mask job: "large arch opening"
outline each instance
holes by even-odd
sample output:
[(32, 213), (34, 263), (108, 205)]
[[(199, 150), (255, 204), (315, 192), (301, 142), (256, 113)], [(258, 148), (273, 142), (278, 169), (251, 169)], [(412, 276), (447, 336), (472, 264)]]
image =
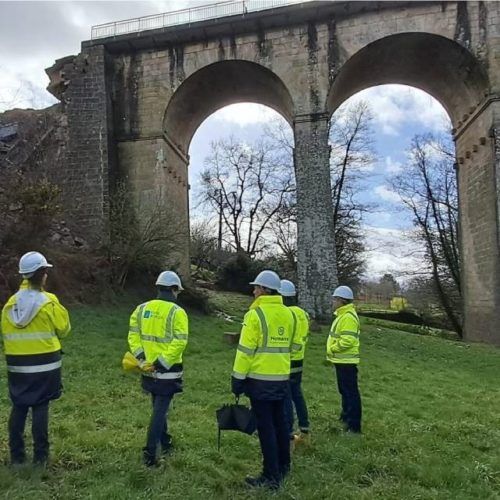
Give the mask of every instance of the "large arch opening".
[(488, 79), (484, 69), (473, 55), (461, 45), (442, 36), (425, 33), (404, 33), (386, 37), (371, 43), (354, 54), (342, 67), (329, 92), (326, 106), (331, 115), (348, 97), (366, 88), (384, 84), (401, 84), (415, 87), (425, 91), (439, 101), (447, 111), (455, 127), (468, 114), (483, 100), (489, 89)]
[(278, 76), (268, 69), (256, 63), (240, 60), (215, 62), (199, 70), (185, 80), (176, 91), (169, 103), (164, 118), (163, 129), (168, 139), (178, 147), (180, 151), (186, 154), (195, 131), (206, 118), (219, 109), (231, 104), (248, 102), (266, 105), (283, 115), (288, 122), (292, 123), (294, 112), (294, 106), (290, 93)]
[[(498, 315), (497, 309), (498, 299), (498, 251), (492, 236), (497, 230), (497, 218), (495, 176), (495, 160), (488, 145), (488, 139), (492, 125), (492, 111), (488, 101), (490, 87), (486, 69), (472, 53), (460, 44), (444, 37), (426, 33), (404, 33), (386, 37), (369, 44), (350, 57), (341, 68), (329, 91), (326, 103), (327, 110), (331, 114), (351, 96), (362, 90), (378, 85), (394, 83), (407, 85), (423, 90), (439, 101), (448, 113), (453, 127), (458, 173), (458, 195), (462, 281), (461, 286), (464, 305), (464, 330), (466, 338), (498, 341), (490, 330)], [(489, 301), (480, 299), (486, 289), (489, 293)], [(484, 221), (478, 230), (477, 219), (479, 213)]]
[[(414, 87), (391, 84), (368, 88), (348, 98), (333, 114), (330, 127), (332, 186), (337, 186), (334, 204), (341, 203), (335, 213), (338, 280), (353, 286), (358, 294), (358, 311), (369, 316), (374, 309), (396, 320), (398, 306), (416, 321), (461, 334), (461, 302), (458, 267), (457, 219), (458, 215), (456, 174), (450, 116), (438, 101), (423, 91)], [(433, 275), (433, 263), (440, 273)]]
[[(247, 293), (250, 288), (247, 283), (254, 278), (245, 274), (245, 268), (254, 269), (267, 262), (281, 275), (294, 280), (296, 273), (295, 266), (296, 260), (295, 247), (285, 256), (281, 250), (287, 242), (295, 243), (295, 222), (283, 213), (294, 199), (293, 134), (291, 126), (283, 116), (268, 106), (249, 102), (230, 105), (219, 109), (204, 120), (196, 130), (189, 148), (190, 217), (191, 243), (190, 253), (192, 277), (203, 280), (202, 276), (210, 276), (217, 281), (222, 289)], [(278, 232), (278, 223), (285, 225), (291, 233)]]
[[(270, 70), (256, 63), (240, 60), (216, 62), (200, 69), (185, 79), (170, 99), (163, 119), (163, 136), (162, 143), (165, 148), (162, 164), (167, 177), (159, 183), (166, 186), (165, 194), (180, 215), (186, 228), (190, 227), (190, 187), (189, 183), (190, 145), (195, 133), (206, 119), (222, 108), (239, 103), (252, 103), (266, 106), (280, 114), (289, 125), (293, 122), (294, 106), (290, 93), (281, 79)], [(188, 255), (187, 251), (183, 257), (182, 269), (185, 275), (189, 274)], [(195, 162), (199, 163), (199, 155), (195, 156)], [(183, 187), (177, 188), (179, 180)], [(174, 184), (174, 189), (168, 188)], [(190, 238), (188, 230), (186, 237)]]

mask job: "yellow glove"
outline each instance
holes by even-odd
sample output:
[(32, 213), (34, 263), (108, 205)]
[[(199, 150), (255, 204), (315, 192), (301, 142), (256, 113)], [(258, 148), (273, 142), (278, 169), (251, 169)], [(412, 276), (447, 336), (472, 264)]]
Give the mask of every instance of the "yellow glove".
[(151, 372), (155, 371), (155, 368), (153, 364), (148, 362), (141, 362), (140, 366), (140, 370), (143, 372), (151, 373)]

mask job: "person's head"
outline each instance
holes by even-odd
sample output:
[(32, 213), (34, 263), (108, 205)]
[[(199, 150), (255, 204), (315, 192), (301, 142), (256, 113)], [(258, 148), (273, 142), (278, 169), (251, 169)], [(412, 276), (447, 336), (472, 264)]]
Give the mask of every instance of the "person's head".
[(25, 254), (20, 258), (19, 265), (19, 274), (29, 282), (31, 288), (39, 289), (39, 290), (43, 289), (46, 283), (48, 273), (48, 269), (54, 267), (48, 263), (45, 257), (40, 252), (32, 251)]
[(333, 301), (333, 307), (336, 311), (338, 308), (350, 303), (352, 303), (354, 298), (352, 290), (347, 286), (338, 286), (334, 291), (332, 295)]
[(254, 286), (253, 293), (254, 297), (257, 298), (262, 295), (277, 295), (280, 293), (278, 291), (280, 287), (281, 283), (279, 276), (273, 271), (269, 270), (265, 270), (258, 274), (258, 275), (253, 282), (249, 283)]
[(288, 306), (296, 304), (296, 289), (294, 283), (288, 280), (281, 280), (279, 292), (283, 298), (283, 303)]
[(160, 273), (155, 283), (160, 293), (161, 292), (171, 292), (176, 298), (183, 289), (181, 281), (179, 277), (175, 272), (171, 271), (164, 271)]

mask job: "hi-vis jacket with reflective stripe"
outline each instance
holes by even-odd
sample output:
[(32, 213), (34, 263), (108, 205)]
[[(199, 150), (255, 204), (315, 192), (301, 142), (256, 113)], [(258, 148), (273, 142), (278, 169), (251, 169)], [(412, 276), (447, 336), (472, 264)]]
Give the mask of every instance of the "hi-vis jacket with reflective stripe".
[[(137, 357), (144, 355), (147, 362), (152, 363), (158, 362), (166, 371), (170, 370), (173, 366), (182, 364), (182, 355), (186, 347), (188, 339), (188, 318), (184, 309), (172, 302), (155, 299), (138, 306), (132, 314), (130, 318), (128, 341), (131, 352)], [(179, 378), (183, 375), (181, 370), (174, 373), (155, 373), (156, 378)]]
[(327, 343), (327, 359), (333, 363), (354, 364), (359, 364), (360, 359), (359, 354), (360, 340), (359, 342), (360, 326), (359, 320), (353, 304), (347, 304), (337, 309), (335, 313), (336, 317), (333, 322)]
[[(292, 349), (291, 356), (291, 361), (299, 361), (304, 359), (305, 353), (306, 344), (308, 339), (309, 329), (309, 317), (308, 313), (304, 310), (297, 306), (291, 306), (289, 307), (295, 315), (297, 322), (296, 345), (296, 349)], [(293, 372), (293, 366), (292, 369)]]
[(289, 379), (290, 371), (290, 353), (293, 343), (295, 349), (299, 348), (296, 337), (296, 319), (292, 311), (287, 307), (283, 305), (282, 297), (278, 295), (262, 295), (253, 302), (245, 316), (233, 368), (233, 377), (242, 380), (247, 378), (265, 381), (285, 381)]
[(51, 353), (61, 350), (61, 345), (59, 339), (68, 335), (70, 331), (70, 324), (68, 312), (59, 302), (58, 298), (53, 294), (43, 291), (31, 290), (27, 281), (23, 280), (20, 290), (8, 300), (2, 311), (1, 324), (5, 355), (30, 355)]

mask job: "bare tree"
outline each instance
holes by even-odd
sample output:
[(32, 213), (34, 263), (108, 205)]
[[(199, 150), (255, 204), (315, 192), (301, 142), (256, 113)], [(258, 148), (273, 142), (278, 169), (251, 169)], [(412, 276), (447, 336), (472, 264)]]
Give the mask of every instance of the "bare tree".
[(190, 230), (190, 257), (191, 263), (196, 267), (196, 271), (202, 268), (215, 270), (216, 266), (217, 257), (221, 250), (218, 243), (218, 238), (214, 237), (213, 224), (208, 220), (200, 220), (192, 223)]
[(360, 185), (370, 171), (375, 160), (373, 133), (373, 117), (368, 104), (364, 101), (359, 101), (338, 111), (332, 118), (330, 134), (331, 156), (332, 199), (334, 203), (334, 224), (338, 225), (341, 219), (351, 219), (360, 220), (363, 213), (373, 208), (357, 201), (355, 195), (359, 189)]
[[(332, 150), (330, 165), (332, 184), (332, 198), (334, 209), (334, 225), (338, 275), (341, 282), (353, 285), (357, 284), (365, 266), (364, 256), (365, 246), (361, 222), (364, 214), (375, 209), (370, 205), (361, 203), (356, 196), (363, 182), (365, 182), (375, 160), (373, 133), (373, 117), (367, 102), (360, 101), (341, 109), (332, 117), (330, 133), (330, 143)], [(276, 244), (286, 257), (288, 262), (296, 262), (296, 205), (295, 190), (293, 190), (282, 205), (271, 225)], [(291, 160), (293, 155), (293, 139), (290, 130), (278, 122), (266, 128), (265, 133)]]
[(147, 206), (139, 207), (131, 203), (129, 191), (125, 182), (118, 182), (110, 199), (110, 242), (107, 249), (112, 272), (113, 282), (121, 287), (125, 286), (129, 274), (132, 269), (158, 271), (167, 265), (176, 268), (180, 262), (179, 249), (183, 248), (187, 236), (182, 222), (168, 208), (160, 194), (156, 193), (151, 201)]
[(458, 203), (457, 178), (454, 164), (453, 147), (449, 139), (435, 137), (430, 135), (416, 136), (413, 140), (409, 155), (409, 163), (402, 173), (395, 176), (391, 182), (393, 190), (399, 194), (404, 205), (412, 215), (414, 224), (417, 229), (417, 236), (425, 246), (425, 257), (436, 288), (438, 298), (450, 322), (459, 335), (462, 337), (460, 260), (458, 238)]
[(282, 205), (286, 197), (294, 188), (291, 169), (284, 163), (282, 151), (264, 138), (252, 145), (237, 143), (233, 138), (212, 143), (211, 155), (205, 160), (206, 167), (201, 176), (200, 201), (209, 206), (219, 214), (222, 226), (219, 230), (220, 238), (237, 252), (243, 252), (252, 258), (266, 248), (265, 232)]

